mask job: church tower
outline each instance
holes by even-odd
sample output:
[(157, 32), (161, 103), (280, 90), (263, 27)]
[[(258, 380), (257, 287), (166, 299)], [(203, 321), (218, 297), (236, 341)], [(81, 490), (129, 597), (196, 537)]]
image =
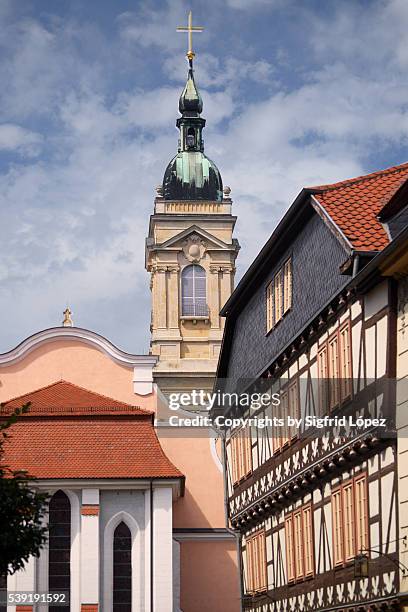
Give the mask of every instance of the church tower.
[(146, 242), (146, 268), (151, 274), (152, 309), (151, 332), (151, 353), (160, 357), (155, 373), (156, 382), (164, 393), (200, 388), (211, 389), (217, 364), (223, 331), (223, 320), (218, 314), (233, 290), (236, 257), (239, 249), (238, 241), (232, 237), (236, 218), (232, 214), (232, 204), (229, 187), (224, 188), (218, 167), (204, 154), (203, 128), (206, 122), (202, 116), (203, 102), (194, 79), (193, 60), (194, 54), (190, 48), (188, 55), (189, 67), (187, 81), (179, 100), (179, 111), (181, 115), (175, 123), (179, 131), (178, 152), (166, 167), (162, 185), (158, 187)]

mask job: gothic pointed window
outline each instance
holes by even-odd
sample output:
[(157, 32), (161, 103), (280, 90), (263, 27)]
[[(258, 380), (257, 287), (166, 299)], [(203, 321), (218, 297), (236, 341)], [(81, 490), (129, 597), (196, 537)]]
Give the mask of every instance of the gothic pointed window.
[(123, 521), (115, 528), (113, 543), (113, 612), (131, 612), (132, 608), (132, 575), (131, 552), (131, 534), (129, 529)]
[(208, 316), (208, 308), (206, 302), (206, 272), (200, 265), (192, 264), (183, 269), (181, 279), (182, 309), (182, 316), (200, 317), (204, 317)]
[[(71, 541), (71, 507), (69, 499), (63, 491), (57, 491), (50, 500), (49, 507), (49, 559), (48, 590), (56, 592), (70, 592), (70, 563)], [(64, 610), (69, 610), (69, 605), (65, 606), (49, 606), (49, 612), (56, 612)]]

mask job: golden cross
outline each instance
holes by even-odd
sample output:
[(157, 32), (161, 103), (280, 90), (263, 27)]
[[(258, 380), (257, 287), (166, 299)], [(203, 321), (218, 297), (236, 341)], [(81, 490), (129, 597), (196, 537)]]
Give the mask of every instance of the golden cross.
[(195, 56), (192, 46), (192, 38), (193, 32), (202, 32), (204, 28), (200, 26), (192, 26), (192, 11), (190, 11), (188, 17), (188, 26), (180, 26), (176, 28), (178, 32), (188, 32), (188, 48), (187, 57), (191, 62)]

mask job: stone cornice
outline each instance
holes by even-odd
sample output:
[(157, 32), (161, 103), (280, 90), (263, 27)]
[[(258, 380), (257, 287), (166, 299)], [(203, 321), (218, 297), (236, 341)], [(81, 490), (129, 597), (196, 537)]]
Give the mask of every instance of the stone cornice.
[(92, 331), (76, 327), (53, 327), (39, 332), (23, 340), (18, 346), (7, 352), (0, 355), (0, 366), (8, 366), (17, 363), (28, 355), (33, 351), (47, 343), (51, 343), (63, 340), (69, 340), (83, 343), (104, 353), (114, 361), (119, 364), (133, 369), (133, 385), (135, 394), (146, 395), (152, 392), (152, 371), (158, 360), (158, 356), (148, 355), (136, 355), (125, 352), (115, 346), (108, 340), (102, 336)]
[(36, 333), (22, 341), (19, 345), (7, 352), (0, 354), (0, 365), (10, 365), (20, 360), (37, 348), (45, 343), (67, 339), (82, 342), (100, 350), (122, 365), (132, 366), (139, 365), (149, 365), (154, 366), (158, 359), (156, 356), (131, 354), (121, 350), (104, 337), (92, 331), (77, 327), (53, 327)]

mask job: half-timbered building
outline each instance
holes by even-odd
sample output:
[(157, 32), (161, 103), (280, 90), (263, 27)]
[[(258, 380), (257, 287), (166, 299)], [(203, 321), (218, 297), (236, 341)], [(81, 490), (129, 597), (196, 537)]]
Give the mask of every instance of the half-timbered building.
[[(247, 389), (276, 392), (280, 401), (260, 408), (235, 409), (234, 415), (264, 419), (265, 426), (226, 428), (225, 447), (226, 502), (230, 526), (240, 533), (242, 608), (250, 611), (351, 610), (397, 609), (402, 605), (401, 582), (406, 572), (403, 557), (406, 541), (398, 523), (400, 497), (406, 500), (405, 481), (398, 479), (398, 464), (403, 464), (407, 445), (395, 437), (394, 423), (397, 365), (399, 373), (407, 371), (407, 354), (403, 348), (405, 267), (396, 265), (407, 255), (406, 242), (401, 242), (407, 222), (408, 163), (332, 185), (303, 189), (277, 227), (222, 310), (226, 323), (217, 376), (217, 390), (232, 392)], [(403, 387), (399, 388), (399, 405), (403, 405)], [(299, 418), (297, 427), (287, 417)], [(397, 327), (400, 339), (397, 349)]]

